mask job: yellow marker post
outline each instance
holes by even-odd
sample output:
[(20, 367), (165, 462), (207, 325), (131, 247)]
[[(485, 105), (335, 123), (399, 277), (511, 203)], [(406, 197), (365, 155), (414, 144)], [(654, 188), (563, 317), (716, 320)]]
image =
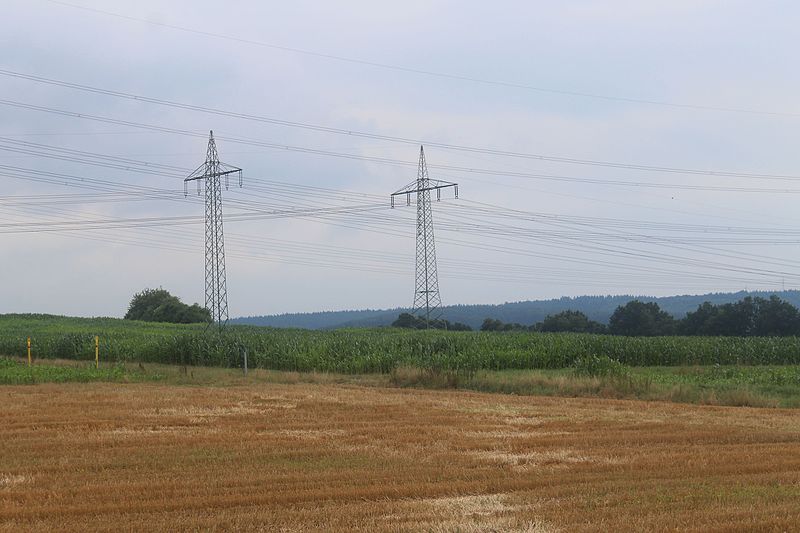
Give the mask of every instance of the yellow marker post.
[(95, 336), (95, 348), (96, 364), (96, 368), (100, 369), (99, 368), (99, 336)]
[(29, 336), (27, 339), (27, 349), (28, 363), (30, 367), (32, 365), (31, 350), (31, 340)]

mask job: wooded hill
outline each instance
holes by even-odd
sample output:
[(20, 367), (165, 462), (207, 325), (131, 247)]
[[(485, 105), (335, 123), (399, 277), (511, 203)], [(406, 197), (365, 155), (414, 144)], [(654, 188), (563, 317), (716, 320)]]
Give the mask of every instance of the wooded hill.
[[(474, 329), (478, 329), (487, 317), (503, 322), (529, 325), (543, 320), (547, 316), (567, 310), (582, 311), (589, 319), (606, 324), (617, 307), (635, 299), (645, 302), (656, 302), (662, 310), (679, 319), (706, 301), (716, 305), (736, 302), (748, 296), (767, 298), (774, 294), (800, 308), (800, 290), (770, 292), (764, 291), (741, 291), (733, 293), (712, 293), (700, 295), (686, 295), (663, 297), (653, 297), (633, 295), (564, 297), (559, 299), (515, 302), (493, 305), (455, 305), (445, 307), (443, 317), (449, 321), (467, 324)], [(293, 313), (277, 315), (244, 317), (233, 319), (233, 323), (289, 328), (326, 329), (353, 327), (372, 327), (387, 326), (397, 319), (400, 313), (407, 312), (407, 307), (394, 309), (330, 311), (307, 313)]]

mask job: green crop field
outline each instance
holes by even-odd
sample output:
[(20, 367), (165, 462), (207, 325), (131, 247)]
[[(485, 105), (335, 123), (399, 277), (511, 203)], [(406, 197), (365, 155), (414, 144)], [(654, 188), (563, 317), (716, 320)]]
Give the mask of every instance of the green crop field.
[(437, 370), (459, 371), (568, 368), (580, 359), (595, 357), (609, 358), (628, 366), (757, 365), (800, 365), (800, 338), (672, 337), (627, 337), (581, 334), (516, 332), (458, 332), (405, 330), (388, 328), (321, 331), (278, 329), (243, 326), (228, 327), (224, 335), (200, 325), (178, 325), (129, 321), (105, 318), (93, 319), (57, 317), (46, 315), (0, 315), (0, 354), (24, 357), (26, 353), (26, 338), (31, 337), (33, 357), (84, 360), (94, 359), (94, 336), (99, 335), (101, 359), (106, 362), (131, 362), (238, 367), (246, 350), (250, 367), (277, 370), (334, 372), (351, 374), (368, 373), (389, 373), (396, 369), (409, 366)]
[[(800, 407), (800, 339), (792, 337), (773, 338), (693, 337), (622, 337), (568, 333), (420, 331), (388, 328), (317, 331), (234, 326), (222, 334), (205, 326), (138, 322), (107, 318), (89, 319), (34, 315), (0, 315), (0, 354), (23, 359), (0, 367), (0, 383), (38, 383), (50, 381), (134, 381), (165, 380), (180, 383), (227, 383), (234, 375), (210, 373), (200, 367), (240, 368), (246, 351), (253, 378), (279, 381), (318, 380), (388, 386), (434, 388), (458, 388), (519, 394), (632, 398), (713, 404)], [(100, 369), (94, 369), (94, 336), (100, 336)], [(31, 337), (34, 366), (29, 369), (26, 364), (26, 337)], [(186, 366), (198, 367), (195, 372), (186, 372)]]

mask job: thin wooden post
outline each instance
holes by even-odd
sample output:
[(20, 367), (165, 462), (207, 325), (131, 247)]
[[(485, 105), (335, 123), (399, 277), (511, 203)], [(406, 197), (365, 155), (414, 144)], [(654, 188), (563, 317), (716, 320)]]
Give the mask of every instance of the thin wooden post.
[(95, 336), (95, 353), (96, 369), (99, 369), (99, 336)]
[(27, 350), (28, 362), (29, 368), (32, 364), (31, 349), (31, 341), (30, 337), (27, 337)]

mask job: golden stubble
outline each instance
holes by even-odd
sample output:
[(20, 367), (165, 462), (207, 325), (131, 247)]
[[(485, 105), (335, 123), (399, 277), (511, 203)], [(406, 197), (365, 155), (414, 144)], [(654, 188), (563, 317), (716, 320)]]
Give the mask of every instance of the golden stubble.
[(223, 529), (278, 531), (448, 531), (735, 530), (792, 530), (800, 520), (800, 414), (791, 410), (716, 407), (613, 400), (519, 397), (452, 391), (429, 391), (301, 383), (214, 387), (168, 386), (148, 384), (64, 384), (0, 388), (0, 530), (178, 530)]

